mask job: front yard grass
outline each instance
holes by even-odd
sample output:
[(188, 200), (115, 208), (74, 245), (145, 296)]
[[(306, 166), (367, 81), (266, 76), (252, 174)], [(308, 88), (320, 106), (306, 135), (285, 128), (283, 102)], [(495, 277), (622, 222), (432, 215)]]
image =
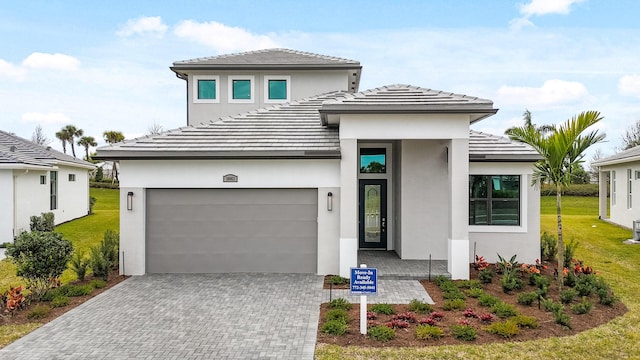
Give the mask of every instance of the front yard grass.
[[(565, 240), (575, 239), (579, 244), (576, 257), (590, 265), (602, 275), (629, 309), (628, 313), (604, 325), (573, 336), (523, 342), (499, 343), (484, 345), (465, 345), (417, 348), (363, 348), (355, 346), (343, 347), (328, 345), (319, 345), (316, 350), (316, 359), (416, 359), (427, 358), (450, 359), (482, 359), (549, 358), (605, 358), (609, 359), (632, 358), (640, 354), (640, 301), (636, 298), (640, 290), (640, 245), (626, 245), (621, 242), (631, 237), (631, 231), (607, 223), (598, 219), (598, 199), (594, 197), (563, 197), (563, 224)], [(541, 198), (541, 231), (556, 234), (555, 196)]]

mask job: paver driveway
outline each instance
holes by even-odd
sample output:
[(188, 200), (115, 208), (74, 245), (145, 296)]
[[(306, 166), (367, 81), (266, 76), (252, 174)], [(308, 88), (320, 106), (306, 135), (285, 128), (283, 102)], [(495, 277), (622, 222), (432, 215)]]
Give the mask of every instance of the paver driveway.
[(229, 274), (173, 275), (146, 275), (129, 279), (0, 350), (0, 360), (15, 359), (312, 359), (315, 346), (317, 325), (322, 294), (322, 277), (313, 275), (289, 274)]

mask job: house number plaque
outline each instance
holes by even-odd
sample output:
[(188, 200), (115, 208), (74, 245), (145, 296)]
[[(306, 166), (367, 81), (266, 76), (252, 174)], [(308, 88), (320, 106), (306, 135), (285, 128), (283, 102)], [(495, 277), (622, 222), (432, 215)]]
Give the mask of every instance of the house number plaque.
[(227, 174), (223, 176), (223, 182), (238, 182), (238, 176), (233, 174)]

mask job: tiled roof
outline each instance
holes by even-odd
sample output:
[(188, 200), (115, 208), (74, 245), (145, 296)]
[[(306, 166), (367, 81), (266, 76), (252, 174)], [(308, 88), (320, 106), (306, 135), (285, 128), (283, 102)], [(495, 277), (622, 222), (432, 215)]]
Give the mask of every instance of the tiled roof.
[(535, 161), (542, 158), (537, 151), (528, 145), (510, 140), (509, 138), (485, 133), (473, 130), (471, 129), (469, 141), (469, 157), (471, 161), (513, 161), (517, 160), (526, 161)]
[(0, 130), (0, 165), (13, 166), (19, 167), (22, 166), (51, 166), (63, 162), (73, 165), (73, 164), (87, 168), (94, 167), (91, 163), (76, 158), (47, 147), (42, 146), (17, 136)]
[(283, 67), (287, 68), (296, 67), (332, 67), (347, 68), (360, 67), (360, 63), (354, 60), (287, 49), (275, 48), (239, 53), (229, 54), (178, 61), (173, 63), (173, 68), (185, 69), (187, 68), (242, 67), (244, 66), (253, 68), (260, 67)]
[(632, 148), (625, 150), (611, 156), (604, 158), (598, 160), (593, 162), (592, 165), (597, 166), (611, 165), (615, 164), (628, 162), (633, 161), (640, 161), (640, 145)]

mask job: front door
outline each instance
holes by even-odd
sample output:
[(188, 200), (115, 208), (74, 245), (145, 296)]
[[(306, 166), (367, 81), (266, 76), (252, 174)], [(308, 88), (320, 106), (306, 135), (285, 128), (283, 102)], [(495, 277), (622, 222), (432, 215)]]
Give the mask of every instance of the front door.
[(386, 249), (387, 245), (387, 236), (386, 232), (387, 226), (387, 180), (381, 179), (364, 179), (359, 182), (359, 248)]

